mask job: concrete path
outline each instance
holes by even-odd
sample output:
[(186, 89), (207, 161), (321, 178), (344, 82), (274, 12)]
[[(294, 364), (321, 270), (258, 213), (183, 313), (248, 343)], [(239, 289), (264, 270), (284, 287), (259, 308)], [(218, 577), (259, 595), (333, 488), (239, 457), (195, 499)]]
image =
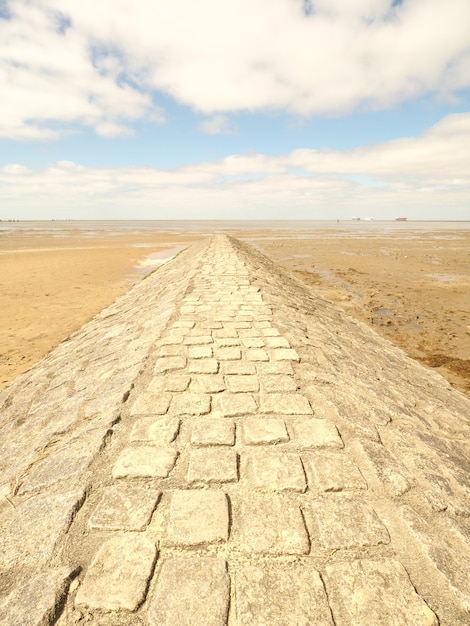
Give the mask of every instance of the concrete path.
[(134, 288), (1, 393), (0, 452), (0, 624), (24, 626), (57, 625), (278, 626), (330, 625), (385, 626), (466, 625), (470, 624), (470, 532), (469, 435), (470, 401), (431, 371), (418, 364), (244, 244), (220, 234), (190, 248)]

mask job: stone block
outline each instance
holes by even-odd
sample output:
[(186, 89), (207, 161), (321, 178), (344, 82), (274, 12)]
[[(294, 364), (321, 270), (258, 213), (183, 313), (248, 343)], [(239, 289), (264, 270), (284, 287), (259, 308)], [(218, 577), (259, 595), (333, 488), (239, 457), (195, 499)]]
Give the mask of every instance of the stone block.
[(143, 446), (125, 448), (118, 457), (113, 469), (113, 478), (138, 478), (143, 477), (164, 478), (168, 476), (175, 464), (178, 453), (176, 449), (169, 447)]
[(298, 354), (294, 349), (290, 348), (274, 348), (270, 352), (274, 361), (288, 361), (299, 362), (300, 358)]
[(268, 353), (264, 350), (259, 348), (255, 348), (251, 349), (247, 349), (246, 352), (246, 357), (248, 361), (269, 361), (269, 357)]
[(148, 583), (152, 575), (157, 557), (157, 550), (154, 542), (143, 536), (132, 534), (127, 534), (123, 536), (114, 537), (103, 544), (93, 560), (77, 593), (75, 600), (75, 606), (85, 606), (91, 609), (116, 610), (124, 609), (130, 611), (135, 611), (145, 599)]
[[(267, 348), (284, 348), (288, 349), (292, 347), (289, 344), (288, 340), (283, 337), (279, 336), (265, 336), (267, 338), (265, 339)], [(294, 359), (277, 359), (280, 360), (296, 360)]]
[(189, 335), (185, 337), (184, 342), (185, 345), (205, 345), (213, 343), (212, 335), (208, 334), (207, 335), (203, 335), (195, 336)]
[(77, 571), (70, 567), (61, 567), (56, 569), (48, 570), (23, 578), (19, 584), (4, 600), (0, 605), (0, 624), (7, 626), (41, 626), (55, 623), (56, 616), (65, 601), (70, 583)]
[(243, 425), (243, 433), (244, 443), (248, 445), (256, 445), (273, 444), (287, 442), (289, 438), (284, 421), (276, 418), (265, 418), (249, 417), (244, 420)]
[(310, 546), (301, 511), (297, 503), (286, 496), (277, 495), (265, 496), (250, 496), (238, 502), (232, 502), (233, 508), (233, 529), (234, 539), (240, 549), (249, 554), (253, 553), (277, 555), (290, 555), (308, 554)]
[(202, 485), (216, 483), (221, 483), (236, 482), (238, 479), (238, 465), (237, 454), (233, 449), (221, 448), (203, 448), (190, 451), (189, 463), (187, 476), (188, 483), (194, 485)]
[(293, 375), (293, 370), (291, 362), (287, 361), (273, 361), (275, 362), (257, 363), (257, 369), (260, 376), (279, 375)]
[(182, 356), (169, 356), (167, 357), (162, 357), (157, 359), (154, 369), (155, 374), (161, 373), (165, 373), (170, 371), (183, 369), (187, 366), (187, 361), (186, 357)]
[(261, 394), (260, 399), (260, 413), (278, 413), (288, 415), (312, 415), (313, 411), (307, 398), (299, 394), (293, 393), (271, 393), (267, 394)]
[(226, 383), (229, 391), (234, 393), (247, 392), (257, 392), (259, 389), (259, 382), (257, 377), (253, 375), (227, 375), (225, 378)]
[(400, 496), (410, 490), (415, 483), (413, 478), (405, 466), (397, 460), (391, 452), (381, 444), (370, 441), (362, 440), (361, 444), (367, 459), (372, 466), (376, 473), (378, 478), (391, 493), (396, 496)]
[(280, 374), (278, 375), (269, 375), (261, 376), (260, 379), (261, 388), (264, 393), (277, 393), (281, 392), (283, 393), (296, 392), (298, 388), (297, 384), (292, 376)]
[(233, 346), (228, 346), (226, 347), (216, 347), (214, 352), (215, 352), (214, 356), (221, 361), (226, 361), (241, 360), (241, 352), (239, 347)]
[(131, 416), (146, 414), (162, 415), (166, 413), (170, 404), (171, 396), (168, 394), (144, 392), (137, 396), (131, 407), (130, 412)]
[(152, 416), (147, 416), (141, 418), (136, 421), (131, 432), (130, 441), (145, 441), (160, 444), (168, 444), (175, 440), (179, 430), (180, 419), (166, 417), (156, 418)]
[(211, 406), (211, 396), (207, 394), (202, 394), (189, 392), (185, 392), (174, 396), (171, 405), (171, 412), (178, 415), (204, 415), (210, 412)]
[(188, 358), (192, 359), (211, 358), (213, 355), (213, 351), (211, 345), (203, 345), (199, 346), (194, 346), (189, 348), (188, 353)]
[(306, 452), (302, 454), (302, 460), (308, 480), (309, 486), (324, 492), (334, 492), (363, 490), (367, 489), (367, 485), (357, 466), (342, 452), (332, 453), (324, 452), (310, 453)]
[(7, 568), (16, 564), (26, 565), (32, 563), (37, 564), (50, 558), (54, 553), (58, 543), (68, 530), (73, 519), (85, 499), (85, 495), (83, 491), (65, 493), (52, 495), (38, 495), (31, 497), (17, 507), (11, 519), (5, 525), (0, 536), (0, 567)]
[(256, 373), (256, 368), (254, 363), (244, 361), (240, 360), (241, 361), (226, 361), (221, 363), (221, 373), (225, 375), (252, 375)]
[(254, 397), (250, 394), (242, 394), (226, 392), (220, 396), (220, 407), (225, 417), (242, 416), (248, 414), (256, 413), (257, 407)]
[(191, 379), (189, 375), (181, 373), (174, 373), (176, 374), (168, 373), (169, 374), (156, 376), (149, 382), (148, 391), (153, 393), (164, 392), (184, 392), (188, 387)]
[(344, 447), (342, 440), (335, 425), (328, 420), (314, 418), (307, 420), (293, 422), (291, 427), (292, 435), (292, 440), (302, 448), (306, 449), (319, 448), (335, 448), (340, 449)]
[(153, 490), (112, 486), (105, 489), (103, 496), (88, 521), (88, 527), (93, 528), (111, 530), (142, 531), (149, 523), (160, 496), (160, 492)]
[(149, 602), (148, 613), (148, 621), (151, 626), (176, 626), (187, 624), (194, 626), (225, 626), (227, 622), (230, 592), (230, 582), (225, 561), (221, 559), (208, 557), (189, 557), (173, 556), (165, 560), (157, 577), (157, 581), (154, 593)]
[(243, 337), (242, 340), (243, 346), (246, 348), (264, 348), (265, 344), (265, 340), (261, 337)]
[(206, 358), (204, 359), (192, 359), (188, 361), (188, 372), (191, 374), (217, 374), (219, 370), (219, 362), (215, 359)]
[(340, 562), (326, 566), (325, 581), (327, 592), (335, 623), (347, 626), (394, 626), (409, 624), (415, 626), (437, 626), (439, 622), (435, 615), (415, 590), (403, 566), (397, 561), (390, 559), (384, 559), (379, 561), (362, 560), (350, 562)]
[(232, 446), (235, 442), (235, 425), (232, 420), (213, 418), (207, 418), (196, 421), (193, 425), (191, 439), (191, 444), (199, 446), (221, 445), (226, 446)]
[(217, 393), (221, 392), (225, 390), (225, 384), (223, 376), (219, 374), (209, 374), (203, 375), (194, 375), (192, 381), (190, 388), (190, 391), (196, 393)]
[(298, 564), (282, 567), (274, 565), (248, 565), (239, 569), (235, 575), (235, 589), (237, 624), (241, 626), (309, 626), (313, 625), (334, 626), (324, 587), (318, 571), (309, 564)]
[(254, 487), (268, 492), (277, 491), (294, 491), (302, 493), (306, 490), (307, 485), (303, 468), (299, 455), (295, 453), (275, 450), (258, 450), (250, 455), (251, 466), (250, 481)]
[(228, 540), (229, 526), (229, 518), (227, 497), (223, 492), (204, 490), (181, 490), (173, 492), (165, 541), (167, 545), (186, 546), (198, 546), (224, 542)]
[(364, 503), (335, 498), (328, 500), (317, 501), (307, 504), (303, 508), (311, 542), (325, 549), (356, 548), (390, 543), (389, 533), (378, 517), (373, 508)]

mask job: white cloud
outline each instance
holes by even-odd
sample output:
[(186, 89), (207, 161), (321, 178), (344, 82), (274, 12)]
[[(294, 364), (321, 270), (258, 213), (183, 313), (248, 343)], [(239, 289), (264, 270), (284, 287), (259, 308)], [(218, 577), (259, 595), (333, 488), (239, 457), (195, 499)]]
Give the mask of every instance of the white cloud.
[(470, 3), (466, 0), (405, 0), (395, 7), (390, 0), (314, 0), (310, 16), (303, 11), (303, 0), (242, 0), (228, 3), (217, 0), (181, 0), (175, 3), (146, 0), (8, 0), (12, 18), (0, 20), (0, 135), (15, 138), (48, 138), (75, 124), (99, 128), (124, 127), (139, 119), (162, 119), (163, 114), (152, 102), (151, 92), (160, 90), (212, 118), (206, 122), (206, 132), (227, 132), (225, 113), (232, 111), (281, 110), (300, 115), (342, 114), (361, 107), (380, 108), (434, 91), (440, 98), (451, 98), (455, 91), (470, 86)]
[(213, 135), (224, 134), (233, 134), (235, 131), (227, 117), (219, 114), (212, 117), (204, 121), (200, 124), (199, 128), (202, 132)]
[(373, 215), (377, 218), (393, 218), (396, 213), (404, 213), (415, 219), (469, 219), (470, 195), (470, 113), (448, 116), (421, 135), (345, 151), (297, 150), (279, 157), (259, 154), (233, 155), (215, 162), (200, 162), (169, 170), (146, 167), (91, 168), (68, 161), (60, 161), (39, 172), (14, 163), (0, 169), (3, 211), (0, 218), (110, 218), (224, 219), (259, 218), (310, 219), (332, 217), (348, 218), (355, 214)]

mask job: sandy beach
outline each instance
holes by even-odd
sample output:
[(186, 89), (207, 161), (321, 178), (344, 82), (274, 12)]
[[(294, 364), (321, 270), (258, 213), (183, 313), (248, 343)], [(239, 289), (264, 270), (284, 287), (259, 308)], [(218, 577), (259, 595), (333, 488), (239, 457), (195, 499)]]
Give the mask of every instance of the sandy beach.
[[(470, 395), (470, 228), (448, 227), (439, 230), (438, 225), (429, 230), (408, 224), (399, 229), (361, 228), (332, 224), (327, 227), (297, 228), (293, 222), (283, 228), (245, 224), (240, 228), (235, 224), (224, 226), (224, 231), (246, 241), (295, 273), (298, 278), (313, 286), (318, 294), (336, 303), (402, 348), (411, 356), (438, 370), (456, 387)], [(165, 259), (212, 232), (210, 224), (205, 228), (185, 227), (182, 221), (177, 228), (75, 228), (64, 223), (54, 228), (0, 228), (0, 387), (4, 386), (44, 356), (52, 349)]]

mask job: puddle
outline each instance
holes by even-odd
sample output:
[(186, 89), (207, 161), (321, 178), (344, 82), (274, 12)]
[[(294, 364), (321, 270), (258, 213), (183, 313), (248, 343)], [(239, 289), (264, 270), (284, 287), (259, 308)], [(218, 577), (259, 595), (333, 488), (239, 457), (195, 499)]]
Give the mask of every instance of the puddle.
[(138, 273), (143, 274), (148, 273), (172, 259), (180, 252), (188, 246), (177, 246), (149, 254), (144, 259), (139, 262), (139, 266), (136, 268)]

